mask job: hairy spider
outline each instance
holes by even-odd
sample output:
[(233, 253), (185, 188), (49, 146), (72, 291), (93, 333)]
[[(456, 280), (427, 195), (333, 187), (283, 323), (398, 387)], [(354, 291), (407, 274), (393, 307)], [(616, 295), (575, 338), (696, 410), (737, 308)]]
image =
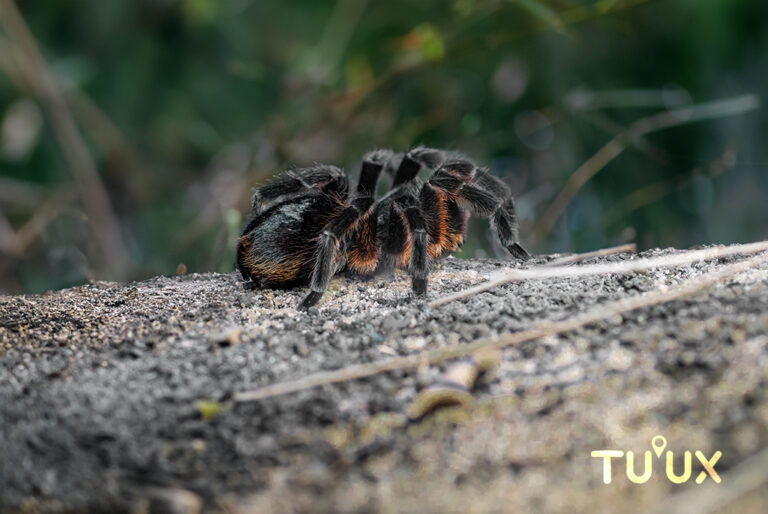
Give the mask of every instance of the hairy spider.
[[(311, 289), (298, 308), (306, 309), (316, 304), (324, 293), (332, 276), (344, 269), (363, 275), (397, 267), (408, 269), (415, 295), (425, 295), (430, 261), (454, 251), (462, 245), (469, 212), (490, 219), (501, 242), (515, 258), (528, 259), (530, 254), (518, 243), (518, 225), (510, 190), (503, 182), (461, 155), (441, 150), (419, 147), (404, 153), (395, 153), (390, 150), (375, 150), (364, 155), (356, 191), (350, 195), (347, 175), (337, 167), (319, 164), (310, 167), (286, 170), (271, 182), (254, 190), (249, 219), (236, 246), (236, 267), (252, 287), (285, 288), (310, 285)], [(394, 175), (391, 191), (377, 201), (373, 195), (382, 170)], [(423, 166), (433, 172), (425, 183), (416, 177)]]

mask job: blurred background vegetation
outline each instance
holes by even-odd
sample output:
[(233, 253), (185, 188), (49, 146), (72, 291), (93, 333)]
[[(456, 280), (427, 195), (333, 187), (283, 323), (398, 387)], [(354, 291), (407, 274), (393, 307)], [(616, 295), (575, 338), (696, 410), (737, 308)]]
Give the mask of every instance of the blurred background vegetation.
[[(517, 194), (523, 243), (534, 252), (583, 251), (634, 240), (643, 248), (768, 239), (768, 115), (758, 104), (768, 81), (768, 2), (720, 0), (449, 0), (439, 2), (340, 0), (79, 0), (0, 0), (0, 292), (36, 292), (100, 278), (125, 280), (175, 272), (181, 262), (191, 271), (232, 270), (232, 249), (252, 187), (293, 163), (332, 162), (355, 174), (361, 154), (373, 147), (406, 148), (418, 144), (462, 150), (504, 178)], [(468, 242), (457, 257), (502, 256), (485, 220), (473, 221)]]

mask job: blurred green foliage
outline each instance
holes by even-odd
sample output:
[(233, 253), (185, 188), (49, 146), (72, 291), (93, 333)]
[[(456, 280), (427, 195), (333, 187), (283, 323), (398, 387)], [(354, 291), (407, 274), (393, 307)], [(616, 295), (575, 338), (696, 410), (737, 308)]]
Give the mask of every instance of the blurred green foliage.
[[(123, 274), (100, 261), (81, 196), (51, 126), (44, 102), (14, 77), (13, 40), (0, 24), (0, 292), (39, 291), (99, 278), (127, 279), (174, 271), (181, 262), (191, 271), (232, 270), (232, 246), (252, 187), (291, 164), (329, 161), (355, 173), (361, 153), (375, 146), (402, 149), (418, 144), (462, 150), (503, 178), (516, 190), (524, 244), (536, 252), (582, 251), (635, 239), (641, 247), (742, 241), (768, 238), (767, 120), (764, 109), (688, 124), (651, 134), (636, 141), (581, 188), (551, 230), (535, 232), (534, 227), (576, 168), (636, 120), (664, 111), (748, 93), (763, 95), (768, 77), (768, 3), (715, 0), (458, 0), (440, 2), (325, 0), (288, 2), (272, 0), (27, 0), (18, 4), (92, 154), (119, 220), (131, 267)], [(460, 257), (502, 256), (485, 221), (476, 220)]]

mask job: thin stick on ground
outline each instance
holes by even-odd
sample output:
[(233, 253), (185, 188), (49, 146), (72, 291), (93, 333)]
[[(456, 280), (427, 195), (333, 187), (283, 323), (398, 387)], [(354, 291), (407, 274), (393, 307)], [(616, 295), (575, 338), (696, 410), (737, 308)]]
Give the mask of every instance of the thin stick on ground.
[(577, 169), (570, 177), (563, 188), (536, 225), (535, 232), (539, 240), (552, 229), (578, 191), (596, 174), (622, 153), (631, 142), (653, 132), (698, 121), (740, 114), (759, 108), (759, 98), (755, 95), (743, 95), (736, 97), (662, 112), (636, 121), (628, 129), (611, 140)]
[[(669, 302), (698, 292), (757, 266), (768, 263), (768, 252), (753, 257), (702, 275), (669, 289), (659, 290), (630, 298), (614, 301), (560, 321), (546, 321), (537, 323), (533, 328), (519, 332), (506, 334), (490, 338), (480, 339), (470, 343), (453, 345), (443, 348), (421, 352), (407, 356), (383, 360), (378, 362), (355, 365), (333, 371), (316, 373), (296, 380), (269, 385), (252, 391), (236, 392), (233, 397), (235, 402), (254, 401), (283, 395), (321, 386), (344, 382), (372, 376), (384, 372), (417, 368), (424, 365), (431, 365), (470, 354), (482, 350), (500, 349), (512, 345), (578, 329), (586, 325), (615, 317), (624, 313)], [(768, 243), (763, 243), (764, 249), (768, 249)]]
[(13, 0), (0, 0), (0, 21), (8, 39), (18, 51), (6, 58), (15, 60), (16, 67), (23, 73), (25, 81), (44, 106), (50, 120), (52, 128), (78, 188), (82, 202), (101, 252), (104, 269), (111, 271), (114, 278), (120, 278), (127, 271), (129, 253), (121, 236), (120, 226), (107, 193), (101, 181), (95, 164), (64, 99), (58, 84), (49, 70), (32, 34)]
[(553, 260), (544, 265), (550, 267), (567, 265), (598, 257), (600, 257), (622, 253), (636, 253), (637, 248), (635, 242), (623, 245), (611, 247), (594, 251), (565, 256)]
[(488, 281), (460, 292), (437, 299), (427, 304), (432, 308), (436, 307), (480, 293), (510, 282), (517, 281), (557, 278), (568, 278), (598, 274), (625, 273), (648, 270), (654, 268), (687, 265), (700, 260), (706, 260), (734, 255), (755, 253), (768, 250), (768, 241), (749, 244), (710, 248), (685, 252), (679, 254), (645, 259), (638, 259), (612, 263), (588, 265), (576, 267), (564, 266), (544, 266), (528, 269), (515, 269), (502, 272), (492, 278)]

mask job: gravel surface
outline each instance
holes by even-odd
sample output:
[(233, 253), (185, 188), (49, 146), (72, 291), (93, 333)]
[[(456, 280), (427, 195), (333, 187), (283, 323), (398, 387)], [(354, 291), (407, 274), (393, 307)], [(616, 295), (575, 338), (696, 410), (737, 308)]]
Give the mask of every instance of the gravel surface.
[[(294, 309), (305, 291), (244, 290), (234, 273), (160, 277), (129, 284), (101, 282), (41, 295), (0, 297), (0, 512), (72, 511), (261, 512), (372, 512), (649, 511), (671, 494), (705, 485), (669, 483), (660, 467), (646, 484), (634, 485), (624, 476), (624, 460), (615, 461), (612, 484), (602, 483), (602, 461), (589, 456), (594, 449), (646, 451), (654, 435), (663, 434), (674, 452), (701, 450), (706, 456), (722, 451), (716, 467), (727, 489), (729, 472), (768, 444), (768, 268), (752, 270), (694, 296), (505, 349), (500, 366), (476, 388), (473, 406), (443, 409), (415, 423), (404, 415), (413, 398), (442, 371), (440, 366), (390, 373), (255, 402), (231, 403), (232, 393), (328, 370), (521, 330), (545, 319), (561, 319), (609, 301), (681, 283), (737, 259), (722, 259), (648, 272), (514, 283), (430, 310), (409, 296), (410, 280), (402, 273), (365, 281), (337, 277), (319, 306), (304, 314)], [(430, 299), (459, 291), (506, 267), (540, 265), (554, 258), (546, 255), (523, 265), (509, 261), (444, 259), (430, 275)], [(765, 512), (768, 496), (765, 486), (740, 496), (730, 507), (736, 512)], [(585, 262), (607, 262), (637, 257), (623, 254)], [(674, 253), (669, 249), (644, 252), (642, 258)], [(694, 456), (693, 477), (702, 469)]]

